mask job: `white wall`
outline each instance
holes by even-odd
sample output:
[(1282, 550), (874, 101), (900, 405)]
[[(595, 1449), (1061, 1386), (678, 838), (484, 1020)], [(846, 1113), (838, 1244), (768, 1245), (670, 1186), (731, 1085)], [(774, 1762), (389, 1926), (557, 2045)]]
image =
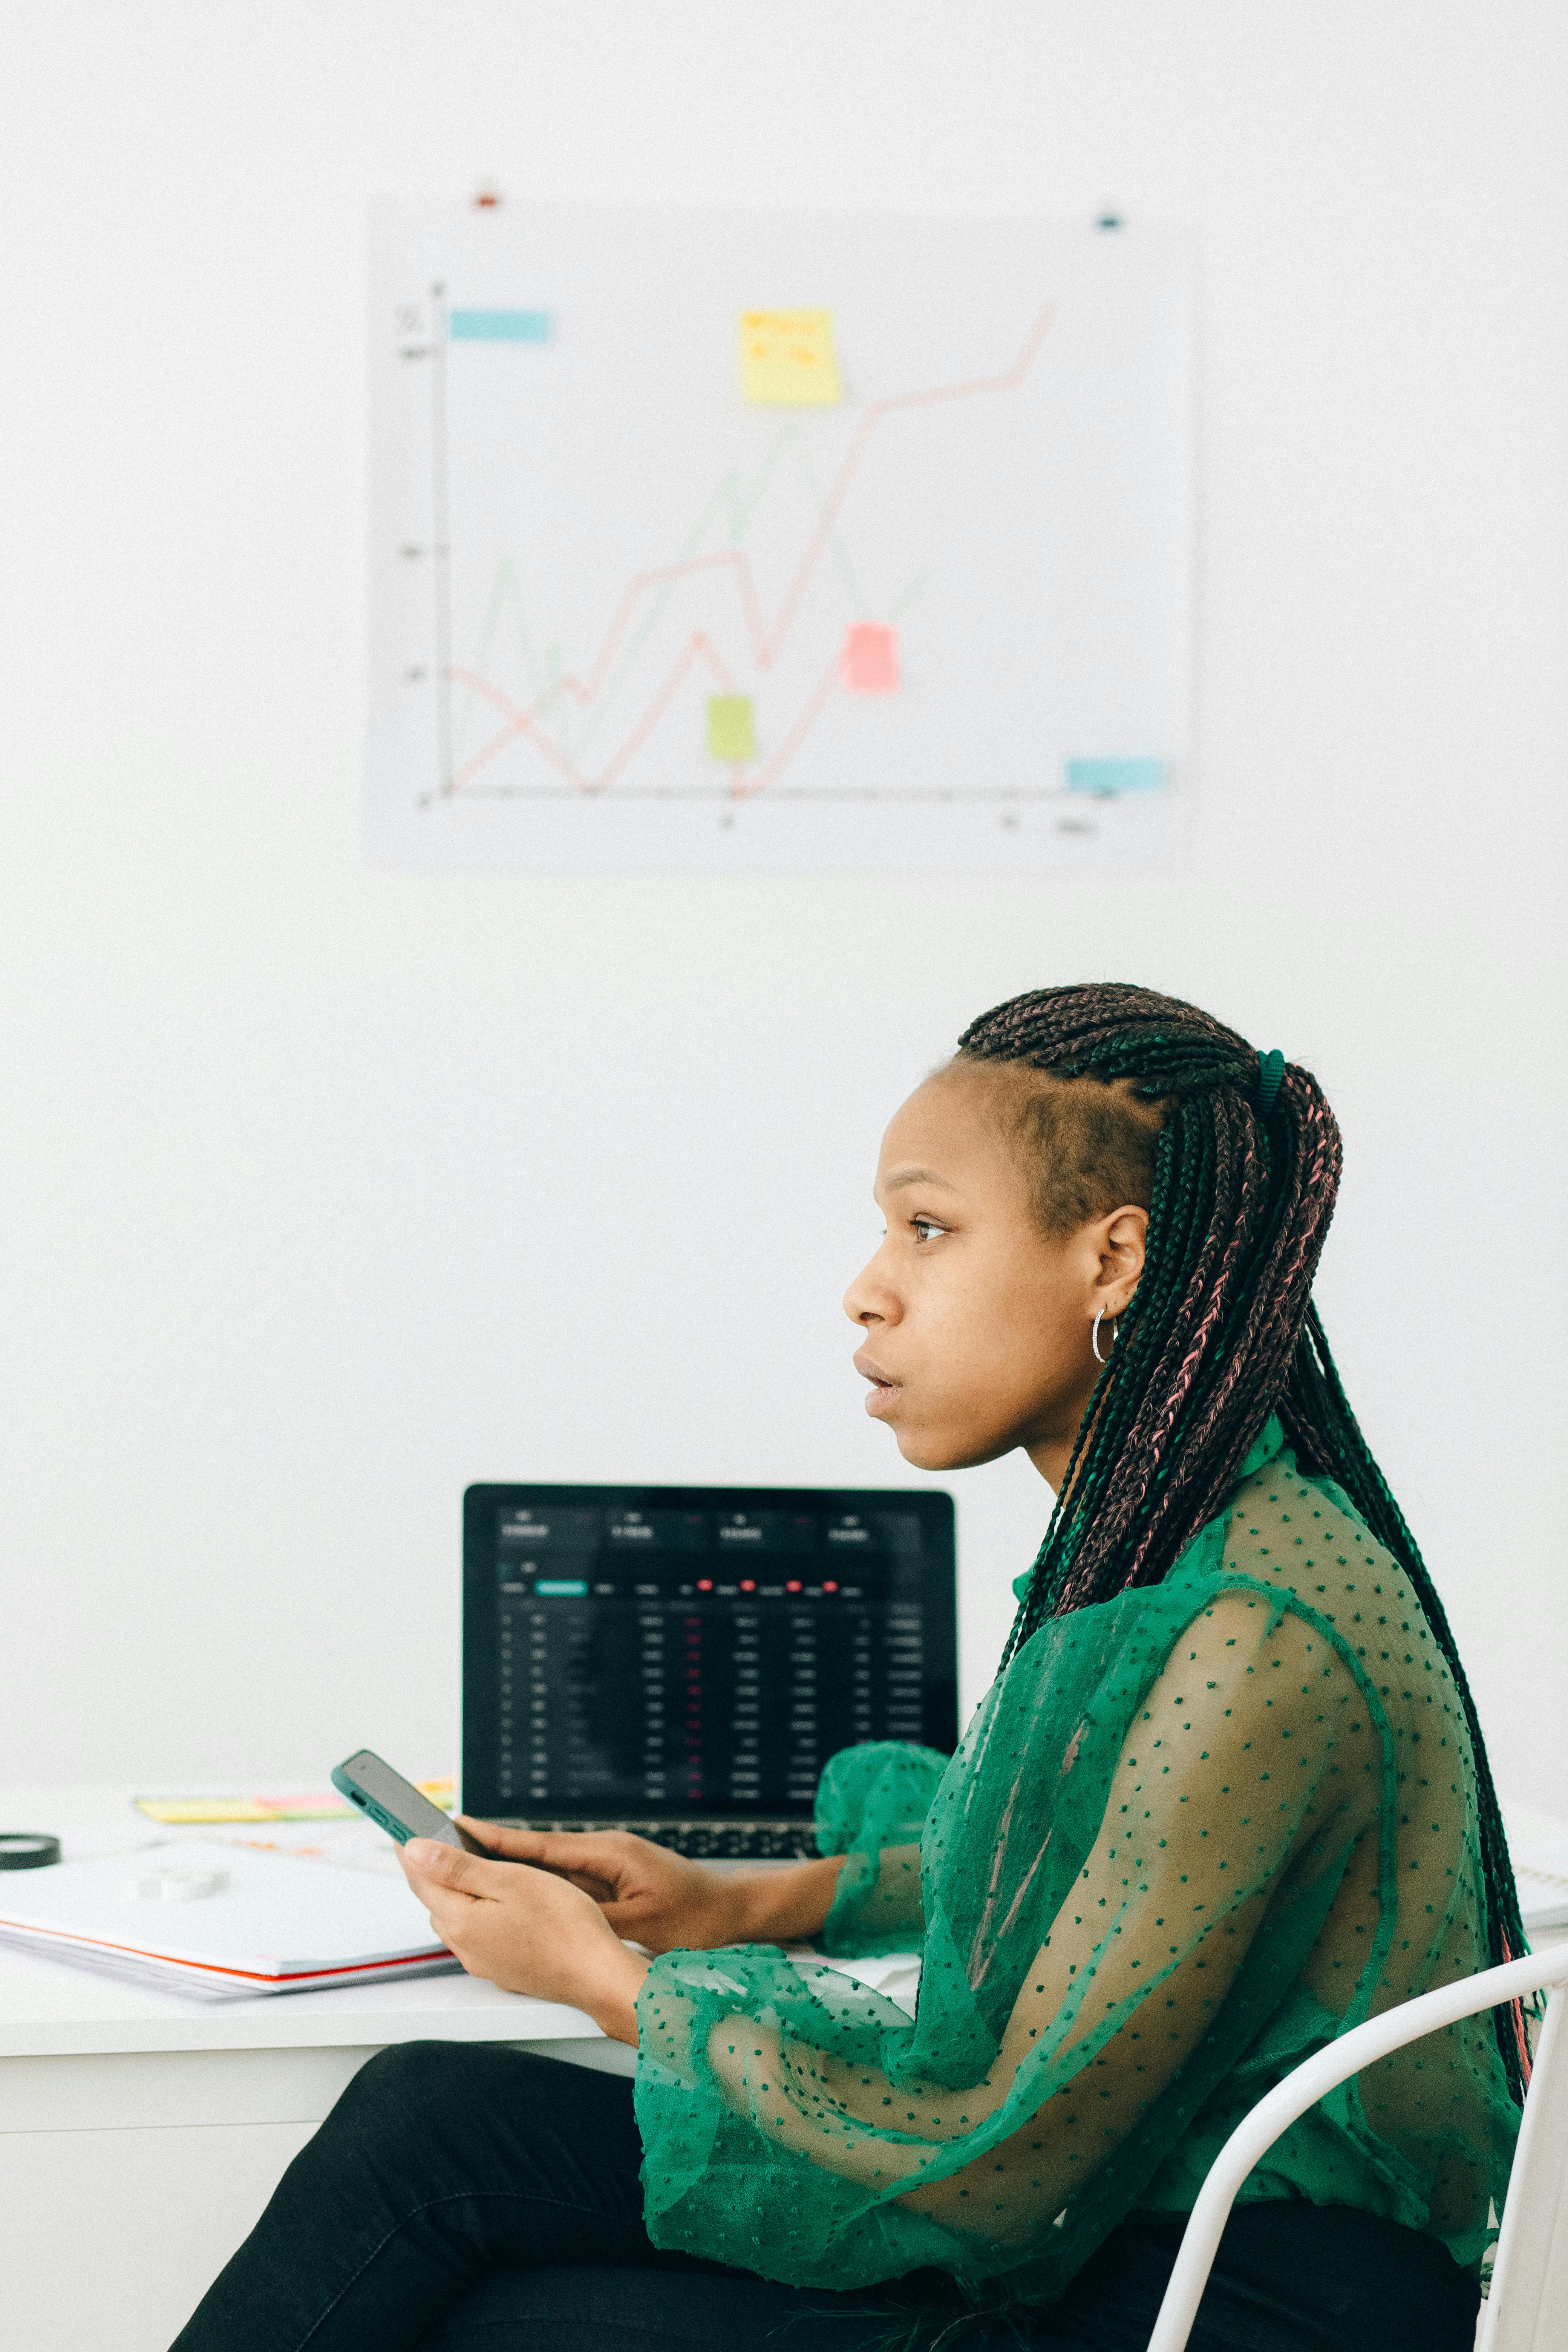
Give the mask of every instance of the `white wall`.
[[(1183, 992), (1319, 1071), (1348, 1131), (1349, 1171), (1320, 1290), (1352, 1393), (1449, 1599), (1507, 1790), (1568, 1811), (1563, 1540), (1564, 1020), (1562, 982), (1568, 341), (1568, 39), (1556, 1), (1310, 0), (1310, 5), (1093, 0), (12, 0), (0, 10), (0, 707), (7, 818), (0, 871), (5, 1156), (0, 1778), (312, 1776), (362, 1739), (423, 1770), (451, 1759), (458, 1497), (473, 1477), (893, 1480), (902, 1466), (861, 1413), (837, 1296), (873, 1236), (868, 1176), (885, 1113), (973, 1013), (1027, 984), (1111, 974)], [(529, 195), (1083, 213), (1111, 196), (1133, 217), (1195, 226), (1204, 255), (1201, 839), (1184, 877), (1116, 882), (435, 878), (366, 874), (357, 851), (363, 509), (362, 203), (372, 190), (467, 194), (484, 172)], [(984, 1686), (1046, 1498), (1017, 1463), (961, 1478), (966, 1693)]]

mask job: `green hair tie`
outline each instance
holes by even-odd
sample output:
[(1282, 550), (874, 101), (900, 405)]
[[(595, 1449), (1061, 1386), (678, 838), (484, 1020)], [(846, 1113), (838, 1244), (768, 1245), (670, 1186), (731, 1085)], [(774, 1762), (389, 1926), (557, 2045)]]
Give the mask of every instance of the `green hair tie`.
[(1259, 1057), (1258, 1108), (1261, 1116), (1267, 1118), (1272, 1110), (1283, 1081), (1286, 1062), (1282, 1051), (1272, 1049)]

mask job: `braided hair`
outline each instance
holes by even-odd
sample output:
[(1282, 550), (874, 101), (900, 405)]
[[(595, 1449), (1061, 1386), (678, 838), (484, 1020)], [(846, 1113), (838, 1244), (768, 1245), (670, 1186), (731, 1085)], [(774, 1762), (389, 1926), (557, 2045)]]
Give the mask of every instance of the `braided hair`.
[[(1337, 1192), (1342, 1155), (1338, 1128), (1323, 1094), (1306, 1069), (1259, 1055), (1240, 1035), (1191, 1005), (1135, 986), (1107, 982), (1029, 992), (980, 1016), (959, 1039), (956, 1066), (1004, 1063), (1047, 1075), (1023, 1100), (1022, 1122), (1046, 1148), (1038, 1202), (1048, 1223), (1070, 1225), (1135, 1198), (1140, 1169), (1150, 1214), (1145, 1267), (1100, 1376), (1005, 1653), (1004, 1664), (1045, 1620), (1162, 1580), (1195, 1533), (1224, 1508), (1248, 1450), (1276, 1412), (1304, 1473), (1331, 1476), (1409, 1579), (1456, 1684), (1474, 1750), (1489, 1953), (1497, 1965), (1526, 1949), (1503, 1825), (1471, 1692), (1444, 1611), (1415, 1542), (1350, 1408), (1311, 1296), (1312, 1281)], [(1529, 2063), (1518, 2004), (1496, 2012), (1499, 2042), (1512, 2093), (1521, 2102)]]

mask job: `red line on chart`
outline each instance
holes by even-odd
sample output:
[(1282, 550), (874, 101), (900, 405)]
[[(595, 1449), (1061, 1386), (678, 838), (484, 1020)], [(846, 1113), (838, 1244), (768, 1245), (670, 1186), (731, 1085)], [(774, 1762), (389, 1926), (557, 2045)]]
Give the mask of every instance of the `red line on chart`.
[(673, 698), (681, 683), (699, 659), (705, 659), (724, 692), (735, 691), (734, 677), (705, 635), (698, 633), (687, 643), (637, 727), (598, 778), (584, 778), (535, 722), (560, 691), (584, 702), (591, 699), (575, 678), (562, 678), (531, 708), (521, 709), (489, 681), (465, 669), (454, 667), (447, 673), (454, 682), (467, 685), (502, 712), (507, 725), (456, 773), (449, 790), (458, 792), (489, 759), (512, 740), (526, 736), (580, 792), (597, 793), (606, 789), (636, 754)]
[(731, 797), (738, 799), (752, 797), (776, 780), (803, 743), (839, 682), (839, 656), (836, 651), (826, 671), (774, 753), (748, 782), (738, 770)]
[[(583, 776), (535, 723), (562, 694), (585, 708), (596, 698), (639, 599), (651, 587), (706, 571), (729, 570), (734, 576), (740, 610), (759, 670), (771, 668), (785, 642), (876, 428), (885, 417), (910, 410), (1016, 388), (1026, 381), (1054, 317), (1056, 304), (1048, 302), (1033, 323), (1011, 367), (997, 375), (880, 398), (867, 404), (823, 506), (822, 513), (769, 630), (765, 627), (748, 556), (741, 548), (697, 557), (637, 574), (627, 584), (586, 677), (568, 672), (526, 708), (520, 708), (489, 681), (466, 669), (448, 667), (446, 677), (472, 689), (501, 711), (506, 724), (458, 770), (444, 789), (447, 795), (458, 793), (494, 755), (522, 736), (534, 743), (577, 790), (586, 794), (605, 791), (646, 740), (697, 659), (706, 659), (724, 691), (734, 692), (734, 679), (705, 634), (689, 638), (635, 730), (605, 768), (595, 777)], [(775, 752), (748, 784), (736, 768), (735, 797), (750, 797), (776, 777), (794, 756), (830, 697), (837, 678), (837, 655)]]
[(826, 544), (830, 527), (840, 510), (876, 427), (885, 416), (908, 410), (1019, 387), (1026, 377), (1054, 315), (1055, 304), (1048, 302), (1034, 322), (1012, 367), (999, 375), (923, 391), (889, 396), (867, 404), (824, 507), (823, 516), (789, 590), (784, 594), (768, 648), (758, 655), (760, 666), (767, 667), (783, 645), (812, 573)]

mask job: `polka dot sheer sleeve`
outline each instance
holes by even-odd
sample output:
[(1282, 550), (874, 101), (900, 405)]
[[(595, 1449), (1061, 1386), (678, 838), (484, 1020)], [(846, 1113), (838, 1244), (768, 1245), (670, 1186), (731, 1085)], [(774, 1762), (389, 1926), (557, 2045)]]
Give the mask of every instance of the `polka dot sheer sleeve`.
[[(1426, 1627), (1391, 1561), (1329, 1488), (1301, 1478), (1276, 1442), (1273, 1454), (1161, 1584), (1047, 1622), (1010, 1661), (948, 1767), (917, 1750), (852, 1750), (824, 1786), (820, 1842), (851, 1855), (830, 1930), (846, 1954), (923, 1937), (924, 1963), (915, 2021), (829, 1967), (806, 1976), (768, 1948), (668, 1954), (654, 1965), (639, 2001), (638, 2107), (649, 2227), (656, 2240), (805, 2284), (860, 2285), (927, 2263), (1047, 2300), (1133, 2205), (1184, 2210), (1231, 2123), (1298, 2060), (1387, 2003), (1485, 1962), (1475, 1889), (1475, 1792), (1460, 1710)], [(1478, 2260), (1506, 2176), (1514, 2117), (1488, 2020), (1354, 2082), (1295, 2129), (1245, 2192), (1357, 2204), (1442, 2236), (1463, 2261)]]
[(936, 1751), (906, 1743), (883, 1742), (851, 1748), (831, 1759), (824, 1773), (816, 1804), (816, 1843), (820, 1853), (847, 1856), (823, 1933), (823, 1948), (835, 1955), (858, 1957), (918, 1948), (924, 1932), (919, 1841), (947, 1761)]

